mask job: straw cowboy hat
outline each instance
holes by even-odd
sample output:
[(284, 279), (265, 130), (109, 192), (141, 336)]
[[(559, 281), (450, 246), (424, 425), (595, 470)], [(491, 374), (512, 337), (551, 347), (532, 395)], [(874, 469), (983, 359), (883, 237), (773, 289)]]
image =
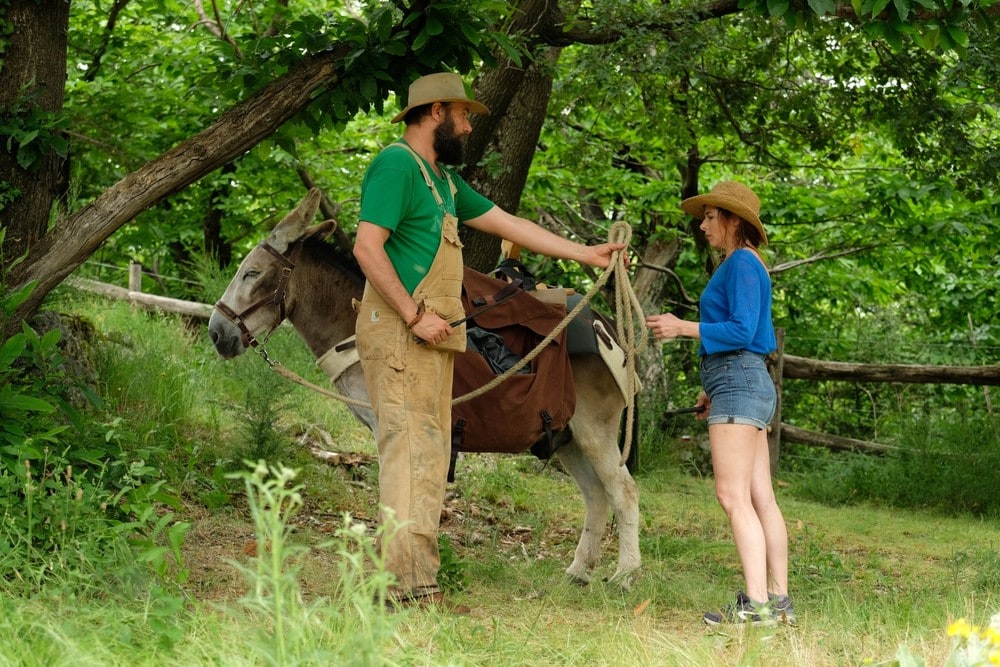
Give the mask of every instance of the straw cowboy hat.
[(744, 184), (734, 181), (721, 181), (715, 185), (709, 193), (688, 198), (681, 202), (681, 208), (690, 215), (698, 219), (704, 219), (704, 206), (714, 206), (732, 212), (753, 225), (760, 232), (763, 244), (767, 244), (767, 236), (759, 216), (760, 206), (760, 201), (756, 194)]
[(392, 119), (390, 123), (399, 123), (409, 111), (414, 108), (435, 102), (465, 102), (469, 104), (471, 113), (489, 114), (488, 108), (481, 103), (470, 99), (467, 95), (463, 81), (457, 73), (443, 72), (423, 76), (410, 83), (407, 99), (408, 105)]

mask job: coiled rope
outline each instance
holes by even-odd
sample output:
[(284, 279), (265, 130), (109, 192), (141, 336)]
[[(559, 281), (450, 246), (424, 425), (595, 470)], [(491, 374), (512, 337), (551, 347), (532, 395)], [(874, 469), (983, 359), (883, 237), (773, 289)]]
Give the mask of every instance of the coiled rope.
[[(580, 301), (548, 335), (533, 349), (513, 366), (491, 380), (486, 385), (452, 400), (453, 406), (480, 396), (492, 390), (527, 365), (545, 349), (587, 305), (615, 273), (620, 273), (620, 279), (615, 281), (615, 311), (616, 331), (626, 359), (626, 440), (619, 465), (624, 465), (629, 456), (632, 444), (631, 439), (635, 421), (635, 400), (639, 389), (636, 368), (636, 356), (645, 346), (648, 339), (645, 333), (645, 317), (627, 275), (627, 255), (625, 251), (614, 251), (608, 266)], [(324, 395), (361, 408), (372, 408), (369, 403), (347, 397), (312, 383), (277, 363), (265, 358), (274, 371), (290, 380)], [(608, 243), (621, 243), (628, 247), (632, 232), (630, 225), (624, 222), (614, 222), (609, 231)]]

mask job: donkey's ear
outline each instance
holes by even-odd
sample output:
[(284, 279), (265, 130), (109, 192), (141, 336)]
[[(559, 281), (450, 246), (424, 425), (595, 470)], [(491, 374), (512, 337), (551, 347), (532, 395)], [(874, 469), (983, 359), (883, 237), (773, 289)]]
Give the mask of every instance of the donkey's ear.
[(337, 228), (337, 221), (329, 219), (307, 229), (302, 238), (311, 238), (324, 239)]
[(290, 245), (304, 236), (309, 225), (315, 217), (321, 198), (321, 191), (317, 188), (311, 188), (299, 205), (274, 227), (269, 237), (269, 242), (272, 247), (279, 252), (285, 252)]

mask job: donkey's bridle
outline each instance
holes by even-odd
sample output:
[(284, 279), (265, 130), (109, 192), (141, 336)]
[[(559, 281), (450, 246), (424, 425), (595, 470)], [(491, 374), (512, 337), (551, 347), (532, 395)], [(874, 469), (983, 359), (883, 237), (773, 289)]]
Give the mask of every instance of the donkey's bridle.
[[(265, 240), (260, 243), (259, 247), (265, 250), (275, 257), (281, 265), (281, 272), (278, 283), (273, 293), (262, 298), (249, 306), (238, 314), (221, 300), (215, 304), (215, 308), (240, 329), (244, 347), (257, 347), (266, 343), (273, 332), (285, 318), (285, 301), (288, 283), (297, 258), (304, 244), (302, 239), (291, 244), (285, 253), (279, 252)], [(279, 310), (278, 316), (265, 335), (263, 341), (259, 341), (251, 334), (244, 320), (257, 310), (265, 305), (277, 305)]]

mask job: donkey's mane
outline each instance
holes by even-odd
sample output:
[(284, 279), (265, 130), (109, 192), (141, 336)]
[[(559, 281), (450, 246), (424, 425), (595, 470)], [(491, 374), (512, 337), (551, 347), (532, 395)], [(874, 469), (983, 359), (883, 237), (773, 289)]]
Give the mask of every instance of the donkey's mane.
[(363, 274), (353, 256), (349, 252), (345, 252), (341, 247), (319, 237), (314, 236), (304, 239), (304, 252), (315, 257), (320, 262), (334, 267), (354, 284), (359, 287), (363, 287), (364, 281)]

